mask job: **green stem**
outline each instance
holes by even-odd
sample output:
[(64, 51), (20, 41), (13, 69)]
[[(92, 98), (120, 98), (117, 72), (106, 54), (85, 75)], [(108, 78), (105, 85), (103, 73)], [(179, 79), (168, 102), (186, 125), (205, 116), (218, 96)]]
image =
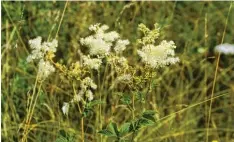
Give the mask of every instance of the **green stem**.
[(134, 138), (135, 134), (136, 131), (134, 131), (132, 135), (131, 142), (134, 142)]

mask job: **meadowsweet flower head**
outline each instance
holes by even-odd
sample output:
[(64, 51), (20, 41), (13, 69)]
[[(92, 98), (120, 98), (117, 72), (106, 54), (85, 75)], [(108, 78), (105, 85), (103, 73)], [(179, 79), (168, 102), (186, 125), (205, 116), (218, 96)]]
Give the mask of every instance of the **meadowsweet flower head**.
[(115, 51), (118, 55), (118, 53), (122, 53), (126, 48), (126, 47), (129, 43), (129, 40), (121, 40), (119, 39), (116, 43), (115, 47), (114, 48)]
[(98, 70), (98, 69), (102, 63), (102, 60), (98, 58), (93, 58), (93, 59), (89, 57), (91, 56), (82, 56), (83, 61), (83, 65), (91, 69), (93, 69)]
[(89, 49), (89, 54), (92, 55), (97, 55), (102, 56), (109, 55), (110, 50), (112, 45), (112, 43), (107, 42), (100, 38), (96, 38), (93, 36), (88, 36), (90, 37), (82, 38), (81, 38), (80, 42), (82, 43), (80, 44), (87, 46)]
[(137, 50), (138, 54), (141, 58), (143, 62), (153, 68), (156, 68), (165, 66), (170, 64), (174, 64), (178, 62), (179, 62), (179, 58), (175, 56), (174, 50), (176, 47), (173, 41), (168, 42), (164, 40), (157, 46), (152, 45), (154, 44), (148, 44), (144, 46), (143, 46), (141, 50)]
[(55, 39), (51, 41), (53, 42), (43, 42), (42, 44), (42, 39), (40, 36), (34, 39), (29, 40), (29, 43), (30, 47), (32, 50), (31, 54), (27, 57), (27, 62), (32, 62), (34, 60), (42, 59), (47, 54), (45, 53), (52, 52), (52, 53), (56, 52), (56, 48), (58, 45), (58, 41)]
[(90, 77), (87, 77), (81, 81), (81, 86), (82, 90), (87, 90), (88, 86), (89, 87), (95, 90), (96, 88), (97, 90), (97, 86)]
[(215, 51), (223, 54), (234, 54), (234, 45), (226, 43), (225, 44), (221, 44), (216, 46), (215, 49)]
[(102, 38), (107, 42), (112, 42), (119, 38), (119, 34), (115, 31), (113, 31), (103, 34), (103, 37)]
[(40, 49), (41, 47), (42, 37), (38, 36), (37, 38), (29, 40), (29, 44), (31, 49)]
[(81, 91), (79, 91), (79, 93), (74, 95), (74, 99), (73, 97), (72, 102), (80, 102), (82, 99), (84, 93), (81, 89)]
[(39, 61), (38, 68), (38, 78), (41, 80), (43, 80), (47, 78), (51, 73), (55, 72), (55, 68), (53, 67), (54, 66), (49, 63), (51, 62), (45, 61), (42, 59)]
[(68, 115), (70, 105), (69, 104), (69, 103), (64, 102), (63, 104), (62, 111), (64, 114), (64, 115)]
[(99, 24), (91, 25), (89, 28), (89, 30), (94, 31), (94, 34), (89, 36), (85, 38), (81, 38), (80, 41), (81, 44), (89, 48), (89, 54), (92, 55), (97, 55), (102, 57), (108, 55), (109, 55), (111, 47), (112, 47), (114, 41), (118, 39), (119, 38), (119, 34), (115, 31), (112, 31), (108, 32), (106, 31), (110, 28), (106, 25), (102, 25), (98, 23)]
[(98, 24), (90, 25), (89, 30), (92, 31), (97, 31), (100, 25), (100, 23), (96, 23)]

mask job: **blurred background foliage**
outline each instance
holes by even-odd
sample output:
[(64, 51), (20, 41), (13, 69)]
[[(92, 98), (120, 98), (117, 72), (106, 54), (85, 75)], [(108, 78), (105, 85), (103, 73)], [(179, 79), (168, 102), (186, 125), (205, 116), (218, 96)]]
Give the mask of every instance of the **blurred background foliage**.
[[(203, 101), (209, 98), (211, 94), (212, 84), (214, 77), (216, 55), (213, 50), (215, 46), (221, 43), (226, 20), (231, 2), (154, 2), (150, 1), (134, 2), (82, 2), (70, 1), (64, 15), (61, 27), (58, 36), (59, 46), (56, 53), (56, 60), (67, 65), (69, 65), (79, 59), (78, 49), (81, 49), (79, 39), (89, 34), (88, 28), (90, 24), (101, 23), (109, 25), (111, 30), (115, 30), (120, 33), (123, 38), (128, 38), (131, 43), (125, 54), (131, 62), (136, 62), (140, 59), (131, 58), (139, 47), (136, 44), (136, 39), (140, 37), (137, 27), (141, 22), (152, 28), (155, 22), (159, 23), (162, 28), (161, 39), (173, 40), (177, 46), (177, 53), (181, 60), (180, 64), (171, 66), (158, 71), (158, 76), (154, 81), (155, 85), (150, 95), (146, 100), (148, 108), (153, 108), (159, 112), (160, 118), (192, 105)], [(41, 2), (12, 2), (2, 1), (1, 46), (1, 59), (2, 63), (1, 68), (2, 89), (1, 102), (2, 109), (1, 136), (4, 141), (18, 141), (20, 137), (20, 126), (26, 116), (27, 100), (35, 80), (36, 65), (26, 63), (26, 58), (29, 52), (28, 40), (40, 36), (45, 40), (51, 40), (55, 37), (65, 4), (66, 3), (61, 1)], [(29, 141), (55, 141), (62, 136), (67, 137), (67, 141), (74, 141), (80, 138), (79, 117), (76, 109), (71, 110), (68, 117), (64, 116), (61, 111), (62, 103), (71, 99), (72, 93), (67, 90), (64, 90), (59, 76), (53, 75), (43, 86), (43, 91), (40, 96), (33, 118), (33, 127), (29, 137)], [(136, 137), (136, 141), (149, 141), (178, 142), (187, 141), (192, 142), (205, 141), (206, 125), (209, 102), (205, 102), (200, 104), (185, 111), (162, 120), (154, 126), (141, 130)], [(218, 72), (217, 83), (215, 89), (215, 95), (227, 94), (222, 97), (215, 99), (212, 110), (210, 140), (216, 140), (220, 142), (230, 142), (234, 140), (234, 57), (230, 55), (226, 56), (222, 55)], [(227, 27), (225, 34), (224, 43), (234, 43), (234, 10), (232, 9), (229, 16)], [(87, 141), (98, 141), (95, 127), (94, 129), (95, 118), (91, 117), (86, 123), (86, 135)], [(120, 117), (123, 116), (122, 120), (115, 120), (120, 124), (125, 118), (124, 110), (119, 110), (113, 114)], [(104, 124), (106, 125), (112, 114), (108, 110), (104, 116)]]

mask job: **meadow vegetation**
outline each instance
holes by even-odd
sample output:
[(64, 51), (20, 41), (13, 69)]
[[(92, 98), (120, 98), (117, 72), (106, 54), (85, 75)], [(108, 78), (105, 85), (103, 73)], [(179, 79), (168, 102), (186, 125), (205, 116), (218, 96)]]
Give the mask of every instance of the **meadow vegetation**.
[(77, 141), (92, 142), (200, 142), (234, 142), (234, 55), (221, 54), (214, 51), (215, 46), (224, 43), (234, 44), (234, 18), (233, 2), (154, 2), (150, 1), (126, 2), (97, 2), (61, 1), (41, 2), (37, 1), (31, 2), (12, 2), (2, 1), (1, 46), (1, 136), (3, 141), (10, 142), (51, 142), (73, 142)]

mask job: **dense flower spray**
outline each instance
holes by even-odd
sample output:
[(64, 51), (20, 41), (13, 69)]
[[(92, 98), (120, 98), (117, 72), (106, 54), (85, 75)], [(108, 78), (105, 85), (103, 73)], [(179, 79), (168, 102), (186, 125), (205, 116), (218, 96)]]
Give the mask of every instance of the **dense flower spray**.
[(130, 43), (129, 40), (120, 38), (120, 34), (115, 31), (108, 31), (109, 27), (106, 25), (102, 25), (99, 23), (90, 26), (89, 29), (92, 33), (91, 35), (80, 39), (80, 44), (88, 50), (87, 54), (80, 53), (80, 61), (73, 62), (70, 67), (54, 62), (52, 58), (58, 45), (58, 41), (55, 39), (50, 42), (42, 42), (42, 38), (38, 37), (29, 41), (29, 45), (32, 50), (31, 54), (27, 58), (27, 62), (38, 61), (38, 76), (40, 80), (44, 80), (55, 71), (55, 68), (72, 83), (72, 86), (74, 91), (73, 98), (68, 102), (63, 102), (62, 111), (65, 115), (68, 115), (69, 109), (72, 103), (76, 103), (81, 104), (85, 107), (94, 101), (96, 92), (99, 86), (95, 82), (96, 80), (92, 73), (102, 73), (102, 68), (110, 66), (112, 77), (117, 76), (113, 78), (115, 83), (111, 84), (111, 88), (119, 84), (127, 84), (131, 90), (137, 90), (141, 88), (141, 84), (143, 84), (155, 75), (154, 69), (162, 67), (179, 62), (179, 58), (175, 56), (175, 43), (172, 41), (168, 41), (164, 40), (156, 44), (156, 40), (160, 35), (160, 29), (157, 23), (152, 31), (143, 24), (139, 24), (139, 30), (145, 35), (137, 41), (142, 49), (137, 50), (137, 53), (144, 65), (142, 73), (137, 64), (130, 64), (127, 58), (123, 56), (125, 50)]
[(139, 26), (139, 30), (144, 33), (144, 37), (143, 38), (138, 40), (138, 42), (142, 45), (142, 49), (141, 50), (137, 50), (138, 55), (141, 57), (143, 63), (144, 63), (152, 68), (156, 68), (163, 67), (170, 64), (174, 64), (180, 61), (178, 57), (175, 57), (175, 53), (174, 50), (176, 47), (174, 42), (173, 41), (169, 41), (163, 40), (159, 45), (155, 45), (155, 39), (157, 39), (158, 38), (160, 34), (159, 33), (160, 29), (158, 25), (159, 24), (155, 24), (155, 29), (153, 30), (148, 29), (145, 25), (141, 24)]
[(38, 67), (38, 78), (41, 80), (43, 80), (47, 78), (51, 73), (55, 72), (55, 68), (54, 67), (50, 62), (45, 60), (46, 57), (45, 56), (50, 53), (54, 54), (56, 52), (56, 48), (58, 45), (58, 41), (55, 39), (50, 42), (43, 42), (42, 44), (42, 39), (40, 36), (34, 39), (29, 40), (29, 44), (31, 49), (32, 49), (31, 53), (27, 58), (27, 62), (31, 62), (35, 60), (39, 60)]

